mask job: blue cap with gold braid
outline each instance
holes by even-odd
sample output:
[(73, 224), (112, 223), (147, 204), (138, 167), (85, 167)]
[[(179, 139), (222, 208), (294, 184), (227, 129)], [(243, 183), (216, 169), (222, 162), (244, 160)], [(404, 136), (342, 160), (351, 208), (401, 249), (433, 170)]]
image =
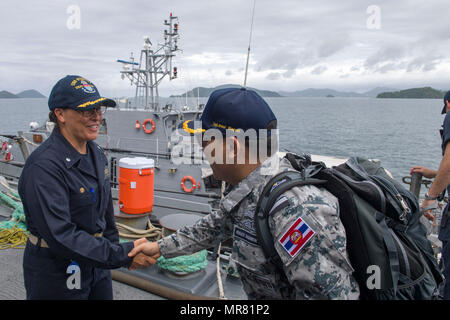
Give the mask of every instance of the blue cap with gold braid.
[(52, 112), (56, 108), (71, 108), (77, 110), (87, 110), (92, 109), (98, 106), (102, 106), (115, 107), (116, 105), (115, 101), (107, 98), (101, 97), (97, 88), (93, 83), (83, 77), (75, 75), (67, 75), (67, 76), (59, 80), (54, 86), (50, 94), (48, 102), (49, 108)]
[(228, 129), (235, 132), (244, 131), (251, 129), (265, 129), (270, 122), (277, 119), (271, 109), (264, 99), (254, 91), (243, 88), (224, 88), (212, 92), (205, 107), (201, 117), (201, 127), (196, 127), (197, 122), (190, 120), (186, 120), (179, 125), (179, 129), (191, 135), (202, 133), (209, 129), (218, 129), (225, 135)]

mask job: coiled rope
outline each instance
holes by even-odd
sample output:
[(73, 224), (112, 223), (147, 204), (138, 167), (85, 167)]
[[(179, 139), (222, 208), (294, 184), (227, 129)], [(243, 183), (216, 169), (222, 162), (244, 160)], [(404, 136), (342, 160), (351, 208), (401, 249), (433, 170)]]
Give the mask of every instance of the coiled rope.
[(187, 255), (166, 259), (162, 256), (158, 259), (156, 264), (162, 269), (168, 270), (174, 272), (185, 272), (190, 273), (202, 270), (202, 269), (206, 268), (207, 264), (207, 250), (202, 250), (191, 255)]
[(11, 248), (20, 249), (24, 249), (28, 236), (28, 233), (24, 231), (24, 230), (17, 227), (15, 227), (11, 229), (1, 229), (0, 232), (0, 250), (8, 249)]
[(116, 225), (119, 232), (119, 237), (123, 238), (134, 239), (139, 239), (144, 237), (151, 241), (156, 241), (162, 238), (162, 232), (161, 228), (154, 227), (148, 218), (147, 225), (147, 229), (143, 230), (143, 229), (134, 228), (121, 223), (116, 222)]
[(26, 243), (28, 237), (28, 233), (25, 222), (25, 216), (22, 205), (20, 200), (20, 196), (15, 192), (7, 185), (4, 182), (0, 181), (1, 184), (8, 189), (8, 192), (0, 192), (0, 202), (14, 209), (11, 220), (0, 222), (0, 250), (8, 249), (10, 248), (23, 249)]

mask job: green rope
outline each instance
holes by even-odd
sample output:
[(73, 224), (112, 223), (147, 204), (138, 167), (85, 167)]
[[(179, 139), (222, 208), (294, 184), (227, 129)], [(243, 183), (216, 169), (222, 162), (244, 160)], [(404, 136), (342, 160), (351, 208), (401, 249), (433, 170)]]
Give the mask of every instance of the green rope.
[(167, 259), (161, 256), (157, 261), (157, 265), (162, 269), (163, 269), (175, 272), (195, 272), (204, 269), (207, 265), (207, 250), (203, 250), (196, 253), (190, 255), (186, 255)]
[[(26, 220), (23, 207), (21, 203), (14, 200), (9, 196), (1, 192), (0, 193), (0, 202), (14, 209), (11, 220), (5, 221), (0, 222), (0, 229), (11, 229), (17, 227), (27, 232)], [(19, 196), (13, 192), (10, 193), (14, 197), (19, 198)]]
[(28, 235), (25, 216), (22, 204), (12, 199), (14, 198), (20, 199), (19, 195), (11, 190), (11, 197), (1, 192), (0, 193), (0, 202), (14, 209), (11, 220), (0, 222), (0, 249), (17, 248), (23, 248), (27, 241)]

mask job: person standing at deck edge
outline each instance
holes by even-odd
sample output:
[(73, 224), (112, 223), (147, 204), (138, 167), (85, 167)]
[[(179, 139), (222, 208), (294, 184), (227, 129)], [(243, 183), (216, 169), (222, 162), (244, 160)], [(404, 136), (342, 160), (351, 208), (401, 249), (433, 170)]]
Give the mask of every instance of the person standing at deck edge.
[[(242, 88), (227, 88), (214, 91), (209, 98), (201, 117), (201, 128), (196, 128), (193, 121), (188, 120), (180, 125), (181, 133), (202, 136), (203, 150), (211, 166), (214, 177), (230, 183), (233, 187), (220, 202), (219, 209), (202, 218), (193, 226), (181, 228), (175, 233), (156, 242), (143, 243), (131, 251), (130, 257), (141, 251), (148, 255), (160, 254), (166, 258), (193, 253), (205, 248), (217, 247), (219, 242), (232, 238), (233, 242), (232, 259), (236, 262), (243, 287), (249, 299), (359, 299), (359, 288), (352, 274), (353, 270), (348, 259), (345, 230), (339, 219), (338, 199), (323, 188), (312, 186), (293, 187), (281, 195), (270, 212), (269, 221), (277, 252), (283, 262), (283, 271), (279, 270), (274, 263), (266, 258), (257, 238), (253, 222), (256, 206), (261, 192), (272, 176), (282, 171), (294, 170), (287, 159), (280, 158), (270, 136), (276, 132), (276, 118), (269, 106), (256, 92)], [(240, 139), (242, 132), (245, 136), (251, 131), (257, 133), (245, 141)], [(293, 245), (289, 247), (280, 243), (283, 238), (292, 240)], [(205, 138), (213, 129), (217, 133), (209, 140)], [(254, 147), (252, 141), (257, 140), (260, 150)], [(267, 145), (266, 153), (260, 151)]]
[(24, 253), (23, 266), (26, 299), (113, 299), (110, 269), (122, 267), (144, 267), (155, 263), (155, 259), (141, 255), (131, 260), (127, 255), (131, 250), (145, 239), (120, 244), (118, 232), (114, 220), (114, 214), (107, 159), (103, 151), (93, 140), (97, 138), (103, 110), (117, 104), (112, 100), (101, 97), (95, 85), (83, 77), (72, 75), (63, 78), (55, 84), (49, 97), (50, 120), (56, 124), (50, 137), (30, 155), (26, 162), (20, 178), (18, 190), (24, 207), (28, 229), (30, 233)]
[[(449, 145), (450, 139), (450, 113), (448, 112), (450, 109), (450, 91), (448, 91), (444, 98), (444, 106), (441, 113), (446, 115), (443, 124), (441, 133), (442, 143), (441, 145), (443, 158), (442, 159), (438, 171), (426, 168), (422, 166), (415, 166), (412, 168), (410, 173), (416, 172), (420, 173), (427, 178), (434, 178), (434, 180), (425, 196), (425, 199), (421, 205), (422, 209), (433, 204), (435, 204), (438, 197), (446, 188), (447, 190), (447, 194), (450, 195), (450, 149)], [(442, 216), (438, 238), (442, 241), (442, 254), (443, 274), (445, 278), (443, 297), (446, 300), (450, 300), (450, 224), (448, 220), (449, 212), (449, 202), (442, 212)], [(427, 211), (423, 215), (432, 221), (435, 218)]]

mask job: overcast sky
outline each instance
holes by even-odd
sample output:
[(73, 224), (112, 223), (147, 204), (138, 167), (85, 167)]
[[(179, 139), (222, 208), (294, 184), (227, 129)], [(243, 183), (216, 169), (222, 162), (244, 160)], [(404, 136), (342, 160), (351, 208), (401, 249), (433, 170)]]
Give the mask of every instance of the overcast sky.
[[(154, 0), (138, 1), (46, 0), (0, 0), (0, 90), (15, 92), (33, 88), (48, 96), (54, 82), (67, 74), (77, 74), (86, 77), (97, 85), (102, 95), (113, 96), (133, 96), (134, 92), (128, 80), (122, 80), (120, 76), (121, 65), (115, 61), (119, 58), (127, 59), (132, 51), (137, 58), (143, 43), (143, 36), (148, 35), (154, 44), (163, 41), (163, 22), (171, 12), (179, 18), (180, 34), (179, 46), (183, 50), (174, 58), (173, 65), (178, 67), (178, 79), (171, 81), (165, 80), (160, 87), (160, 95), (178, 94), (198, 86), (211, 87), (227, 83), (243, 84), (252, 13), (253, 0)], [(310, 88), (327, 88), (361, 92), (380, 86), (400, 89), (427, 86), (448, 90), (450, 86), (450, 19), (446, 15), (450, 6), (449, 0), (409, 0), (381, 1), (349, 0), (345, 1), (327, 0), (256, 0), (256, 4), (248, 80), (248, 85), (255, 88), (279, 91), (292, 91)], [(73, 4), (80, 9), (80, 28), (67, 28), (68, 20), (75, 17), (67, 10)]]

